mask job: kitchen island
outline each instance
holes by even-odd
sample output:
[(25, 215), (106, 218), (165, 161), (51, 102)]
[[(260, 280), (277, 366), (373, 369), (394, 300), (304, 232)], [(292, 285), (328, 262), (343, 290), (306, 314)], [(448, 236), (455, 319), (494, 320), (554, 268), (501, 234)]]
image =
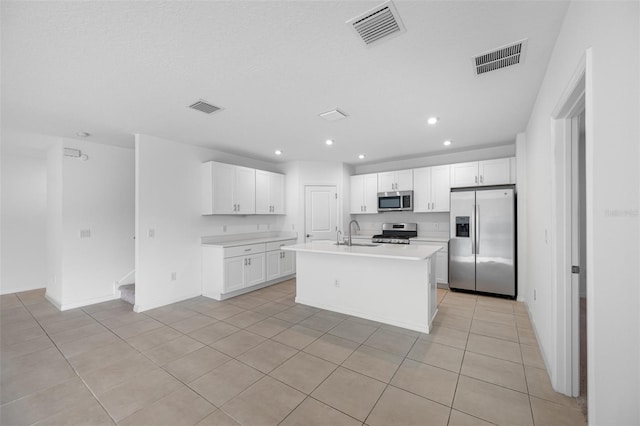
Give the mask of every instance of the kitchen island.
[(347, 246), (328, 241), (320, 241), (283, 247), (282, 250), (296, 251), (297, 279), (296, 302), (303, 304), (396, 326), (429, 334), (432, 322), (437, 312), (437, 305), (435, 271), (435, 254), (442, 248), (438, 246), (391, 244), (370, 245), (372, 244)]

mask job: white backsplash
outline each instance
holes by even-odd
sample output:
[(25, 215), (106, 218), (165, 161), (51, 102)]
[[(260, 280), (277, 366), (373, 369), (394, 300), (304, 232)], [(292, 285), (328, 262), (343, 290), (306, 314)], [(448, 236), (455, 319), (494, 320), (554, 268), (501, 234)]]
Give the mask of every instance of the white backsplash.
[(411, 223), (417, 223), (418, 230), (418, 234), (422, 236), (443, 237), (448, 237), (449, 233), (449, 223), (450, 213), (424, 213), (402, 212), (386, 212), (382, 213), (367, 215), (352, 215), (352, 217), (358, 221), (361, 229), (359, 233), (365, 235), (381, 233), (383, 223), (400, 223), (404, 222)]

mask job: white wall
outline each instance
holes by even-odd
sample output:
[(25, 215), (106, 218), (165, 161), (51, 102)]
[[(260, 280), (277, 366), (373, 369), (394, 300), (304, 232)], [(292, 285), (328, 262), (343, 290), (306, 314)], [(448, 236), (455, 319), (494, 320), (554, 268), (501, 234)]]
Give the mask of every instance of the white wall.
[[(639, 195), (636, 189), (640, 183), (638, 169), (640, 130), (638, 126), (639, 108), (639, 2), (573, 2), (569, 7), (526, 131), (528, 265), (524, 296), (529, 306), (544, 356), (548, 363), (553, 382), (559, 377), (554, 357), (557, 347), (557, 331), (552, 321), (555, 307), (555, 283), (552, 274), (551, 244), (557, 236), (552, 234), (550, 211), (554, 192), (550, 172), (555, 156), (551, 133), (550, 116), (587, 48), (591, 48), (593, 55), (592, 69), (587, 71), (587, 174), (588, 270), (589, 420), (591, 424), (640, 424), (640, 320), (638, 307), (640, 272), (638, 263), (640, 234), (638, 219)], [(537, 289), (537, 300), (533, 300), (533, 289)]]
[[(237, 216), (229, 215), (201, 216), (201, 183), (200, 164), (211, 160), (276, 172), (281, 172), (277, 165), (145, 135), (136, 135), (136, 303), (135, 310), (139, 312), (179, 301), (201, 294), (201, 264), (200, 241), (201, 236), (225, 234), (231, 234), (264, 231), (280, 231), (286, 218), (282, 216), (257, 215)], [(149, 238), (149, 229), (154, 229), (155, 238)], [(177, 279), (172, 282), (171, 275), (175, 271)], [(288, 192), (286, 198), (288, 209), (290, 201)]]
[(47, 196), (46, 247), (47, 251), (46, 262), (46, 297), (59, 307), (62, 305), (62, 297), (63, 293), (62, 289), (63, 277), (62, 273), (63, 243), (62, 228), (63, 230), (63, 197), (62, 193), (63, 187), (63, 143), (61, 139), (55, 142), (47, 151)]
[(46, 283), (46, 226), (47, 210), (46, 187), (47, 183), (46, 151), (32, 148), (7, 150), (3, 144), (1, 163), (2, 179), (2, 206), (1, 223), (2, 265), (0, 283), (0, 294), (5, 294), (45, 287)]
[(515, 156), (515, 144), (509, 144), (500, 146), (453, 152), (412, 158), (381, 163), (368, 164), (355, 166), (355, 174), (362, 174), (415, 168), (458, 163), (510, 157)]
[(338, 226), (344, 233), (349, 217), (348, 213), (349, 199), (349, 178), (353, 171), (351, 167), (339, 162), (294, 161), (284, 164), (284, 171), (287, 176), (287, 216), (283, 225), (283, 231), (298, 231), (298, 242), (304, 242), (305, 220), (305, 186), (316, 185), (335, 185), (338, 193)]
[[(134, 269), (134, 232), (135, 206), (134, 151), (130, 149), (74, 140), (66, 139), (62, 142), (65, 148), (79, 149), (88, 156), (88, 161), (64, 156), (62, 162), (62, 307), (66, 309), (95, 303), (119, 297), (115, 282)], [(80, 230), (90, 230), (91, 238), (80, 238)]]

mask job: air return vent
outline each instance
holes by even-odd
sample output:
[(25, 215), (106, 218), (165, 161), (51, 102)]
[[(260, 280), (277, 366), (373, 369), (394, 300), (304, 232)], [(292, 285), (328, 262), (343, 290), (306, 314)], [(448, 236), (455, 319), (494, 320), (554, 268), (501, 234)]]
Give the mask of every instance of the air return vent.
[(506, 46), (498, 48), (482, 54), (478, 55), (473, 58), (475, 73), (479, 75), (492, 71), (519, 64), (524, 62), (524, 56), (526, 48), (527, 39), (524, 39)]
[(355, 30), (365, 45), (369, 46), (405, 32), (404, 26), (393, 3), (390, 0), (346, 22), (349, 25)]
[(200, 111), (204, 113), (209, 114), (213, 113), (222, 109), (222, 108), (213, 105), (206, 102), (207, 101), (199, 100), (188, 107), (199, 111)]

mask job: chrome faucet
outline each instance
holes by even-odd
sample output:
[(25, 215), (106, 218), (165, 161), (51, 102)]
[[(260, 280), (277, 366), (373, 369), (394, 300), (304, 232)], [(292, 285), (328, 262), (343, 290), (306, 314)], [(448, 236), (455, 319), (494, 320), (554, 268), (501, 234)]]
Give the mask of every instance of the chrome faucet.
[(336, 237), (336, 245), (340, 245), (341, 244), (340, 240), (341, 242), (341, 234), (342, 234), (341, 230), (337, 230)]
[(348, 246), (352, 246), (352, 224), (354, 224), (354, 222), (356, 226), (358, 231), (360, 231), (360, 226), (356, 219), (354, 219), (350, 221), (348, 227)]

